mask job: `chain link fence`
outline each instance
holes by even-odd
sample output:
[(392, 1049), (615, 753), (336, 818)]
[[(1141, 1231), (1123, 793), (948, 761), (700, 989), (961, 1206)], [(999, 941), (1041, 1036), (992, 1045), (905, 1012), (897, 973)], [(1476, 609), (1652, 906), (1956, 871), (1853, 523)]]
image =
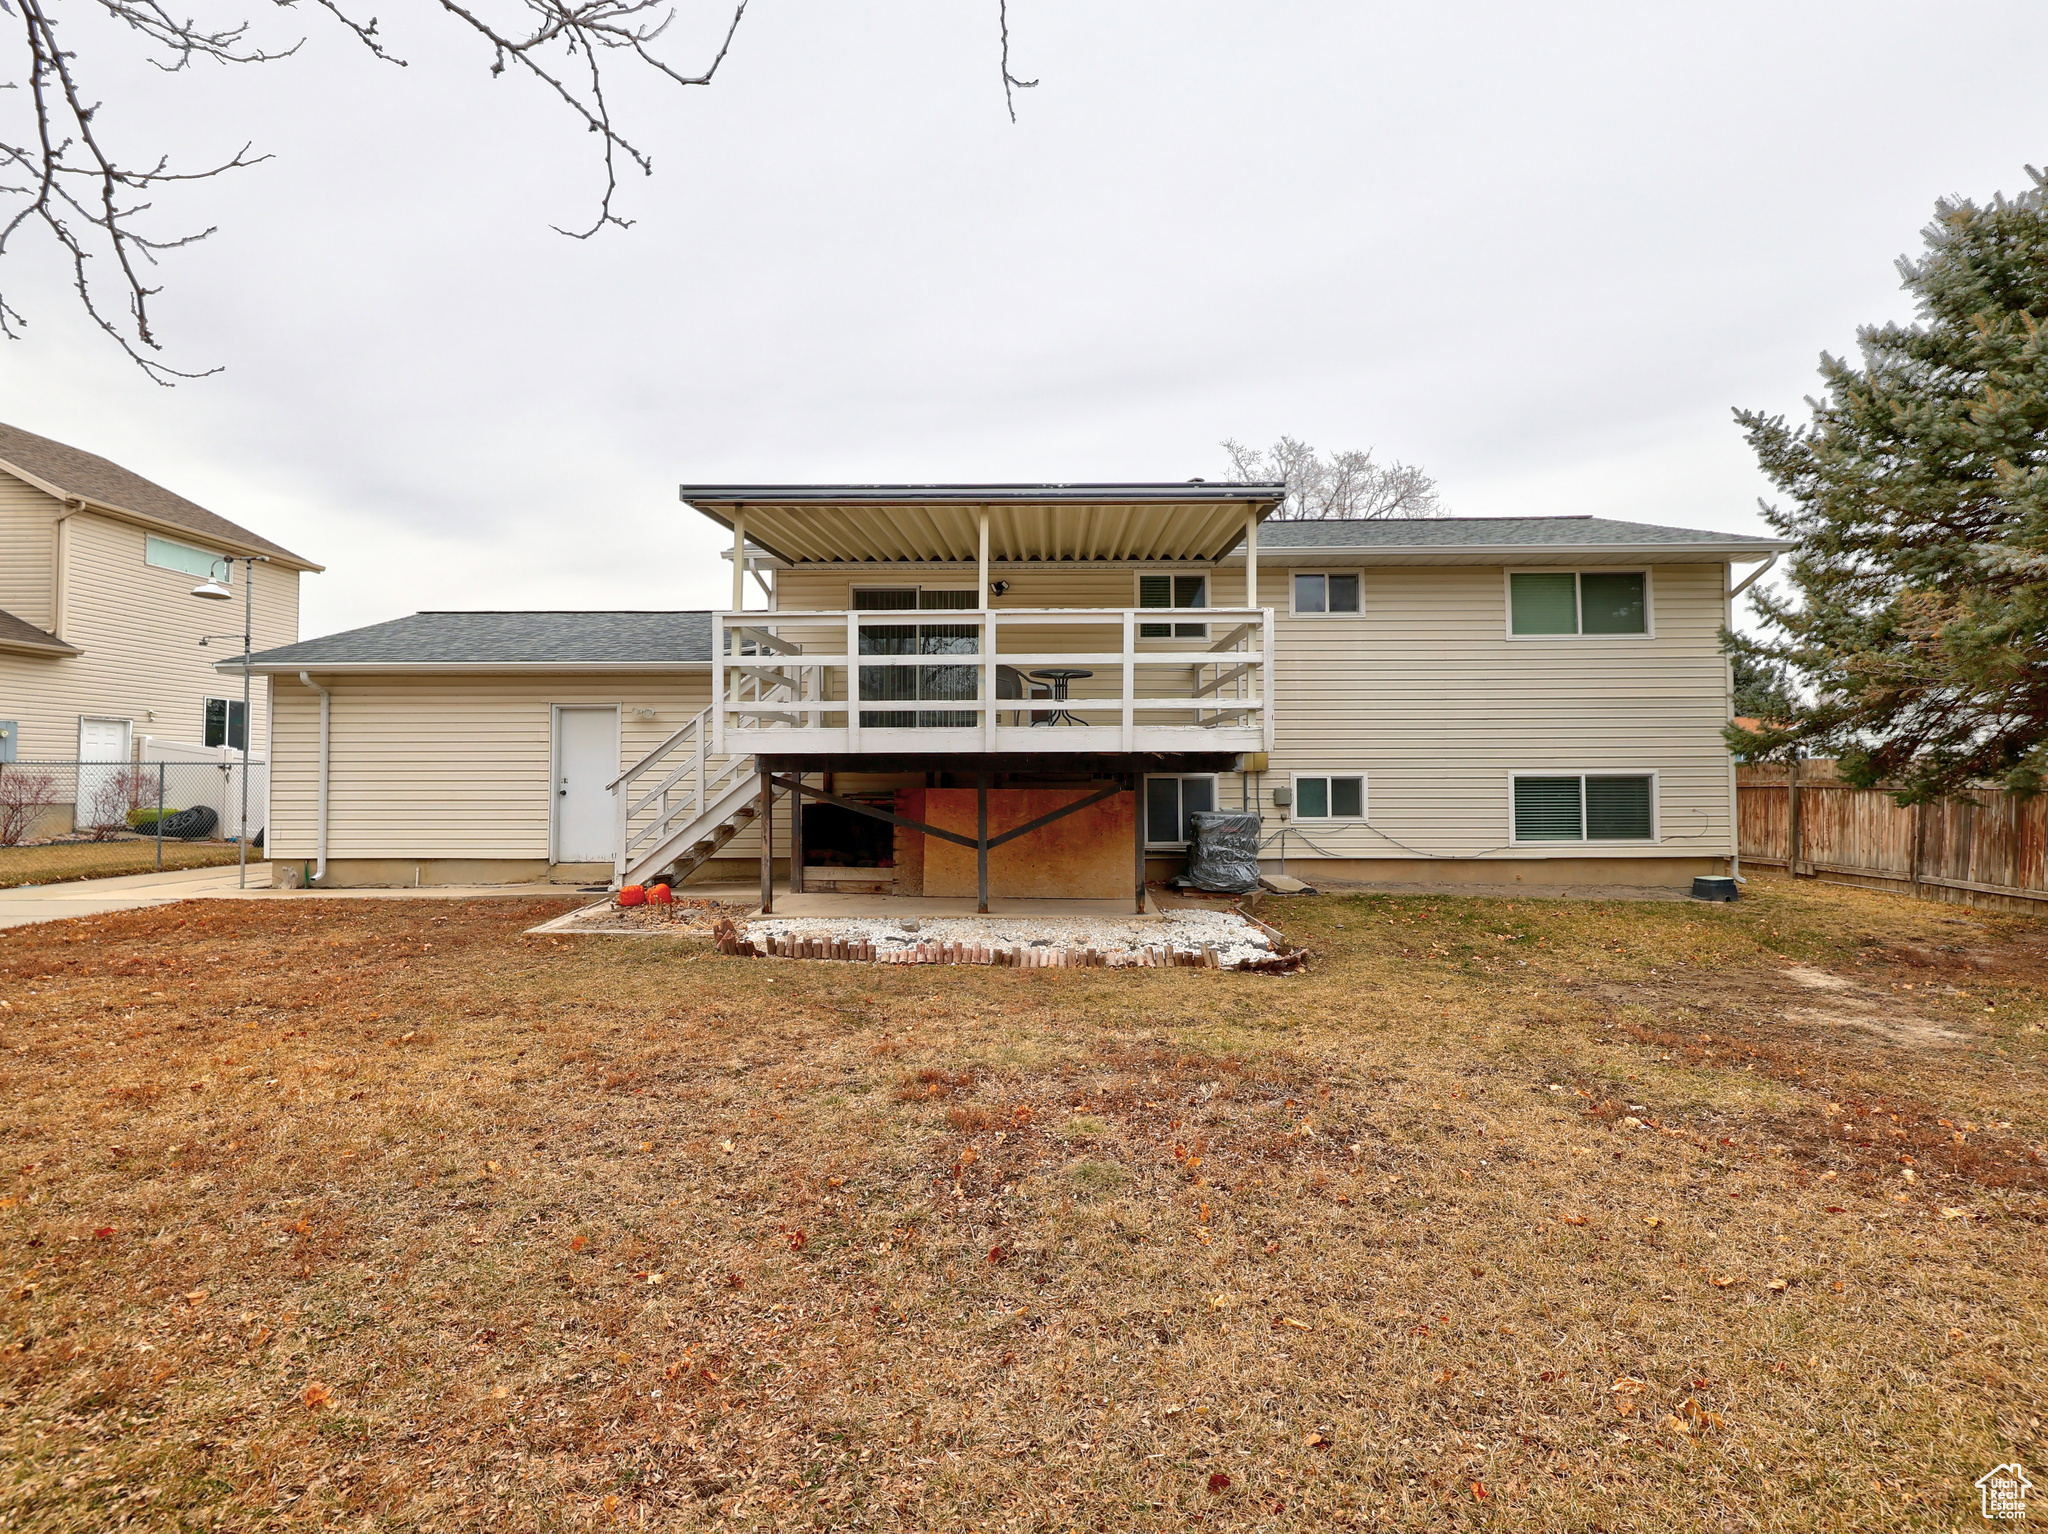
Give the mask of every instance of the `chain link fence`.
[(249, 763), (246, 802), (242, 761), (220, 759), (134, 762), (24, 761), (0, 763), (0, 848), (55, 841), (140, 840), (233, 843), (243, 835), (245, 801), (252, 847), (262, 846), (268, 768), (261, 760)]

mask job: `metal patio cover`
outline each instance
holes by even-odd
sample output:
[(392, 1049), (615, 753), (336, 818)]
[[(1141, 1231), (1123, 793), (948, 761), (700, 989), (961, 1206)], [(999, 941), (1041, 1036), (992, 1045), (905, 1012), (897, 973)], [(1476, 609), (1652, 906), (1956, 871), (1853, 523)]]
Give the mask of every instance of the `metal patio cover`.
[(990, 562), (1085, 561), (1215, 561), (1242, 541), (1248, 513), (1262, 520), (1278, 507), (1286, 492), (1280, 484), (1177, 483), (816, 486), (730, 485), (681, 487), (681, 499), (729, 531), (740, 517), (747, 542), (788, 563), (975, 561), (982, 517), (988, 516)]

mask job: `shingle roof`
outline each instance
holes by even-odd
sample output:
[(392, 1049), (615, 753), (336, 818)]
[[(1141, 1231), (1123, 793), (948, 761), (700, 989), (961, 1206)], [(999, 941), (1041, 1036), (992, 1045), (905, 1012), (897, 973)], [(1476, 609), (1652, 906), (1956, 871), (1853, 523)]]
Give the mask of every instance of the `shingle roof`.
[[(552, 668), (633, 666), (644, 669), (711, 664), (710, 620), (708, 611), (486, 612), (425, 612), (258, 653), (251, 662), (257, 670), (289, 672), (301, 668), (436, 668), (545, 667)], [(221, 665), (239, 671), (239, 659)]]
[(75, 497), (150, 520), (171, 525), (206, 538), (277, 556), (305, 570), (319, 570), (320, 566), (104, 458), (0, 422), (0, 468), (13, 468), (63, 496)]
[(0, 643), (10, 647), (32, 648), (57, 655), (75, 655), (83, 653), (75, 646), (7, 612), (0, 611)]
[(1790, 547), (1768, 536), (1740, 535), (1601, 518), (1588, 515), (1494, 518), (1470, 517), (1352, 520), (1268, 520), (1259, 527), (1260, 549), (1317, 548), (1373, 549), (1394, 548), (1659, 546)]

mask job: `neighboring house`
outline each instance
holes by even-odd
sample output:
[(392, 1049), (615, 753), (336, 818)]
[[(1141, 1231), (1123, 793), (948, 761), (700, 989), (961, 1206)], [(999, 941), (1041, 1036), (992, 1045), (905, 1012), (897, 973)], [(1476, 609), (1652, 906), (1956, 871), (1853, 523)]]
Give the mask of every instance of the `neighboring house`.
[[(146, 736), (180, 748), (240, 745), (243, 727), (240, 679), (215, 670), (216, 661), (240, 652), (244, 566), (221, 567), (224, 556), (262, 555), (271, 562), (255, 566), (254, 641), (263, 648), (292, 641), (298, 633), (298, 576), (321, 567), (107, 460), (17, 428), (0, 425), (0, 732), (0, 762), (130, 762)], [(190, 592), (209, 573), (224, 574), (235, 595), (233, 603), (193, 599)], [(260, 759), (268, 730), (258, 687), (251, 745)], [(201, 647), (202, 636), (234, 634)]]
[[(771, 788), (775, 862), (789, 858), (788, 797), (763, 772), (806, 792), (798, 885), (976, 895), (987, 838), (1035, 827), (985, 854), (990, 894), (1130, 896), (1140, 864), (1156, 879), (1181, 867), (1193, 811), (1252, 808), (1263, 817), (1263, 862), (1315, 877), (1396, 882), (1674, 885), (1733, 865), (1733, 770), (1720, 730), (1730, 717), (1731, 675), (1717, 643), (1736, 587), (1732, 566), (1769, 559), (1783, 542), (1583, 517), (1268, 523), (1280, 486), (1194, 484), (685, 488), (684, 499), (734, 534), (734, 608), (716, 613), (426, 613), (264, 653), (277, 713), (273, 855), (321, 861), (327, 883), (730, 875), (758, 867), (761, 794)], [(740, 611), (744, 571), (767, 590), (769, 609)]]

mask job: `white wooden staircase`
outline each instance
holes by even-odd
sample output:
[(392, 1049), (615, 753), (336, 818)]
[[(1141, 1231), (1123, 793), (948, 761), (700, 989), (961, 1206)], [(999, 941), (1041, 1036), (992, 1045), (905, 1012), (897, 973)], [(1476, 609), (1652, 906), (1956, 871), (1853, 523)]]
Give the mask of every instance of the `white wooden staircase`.
[(751, 755), (714, 756), (711, 752), (712, 711), (706, 708), (608, 785), (616, 800), (615, 882), (620, 885), (643, 882), (662, 874), (680, 883), (757, 817), (758, 807), (754, 760)]

